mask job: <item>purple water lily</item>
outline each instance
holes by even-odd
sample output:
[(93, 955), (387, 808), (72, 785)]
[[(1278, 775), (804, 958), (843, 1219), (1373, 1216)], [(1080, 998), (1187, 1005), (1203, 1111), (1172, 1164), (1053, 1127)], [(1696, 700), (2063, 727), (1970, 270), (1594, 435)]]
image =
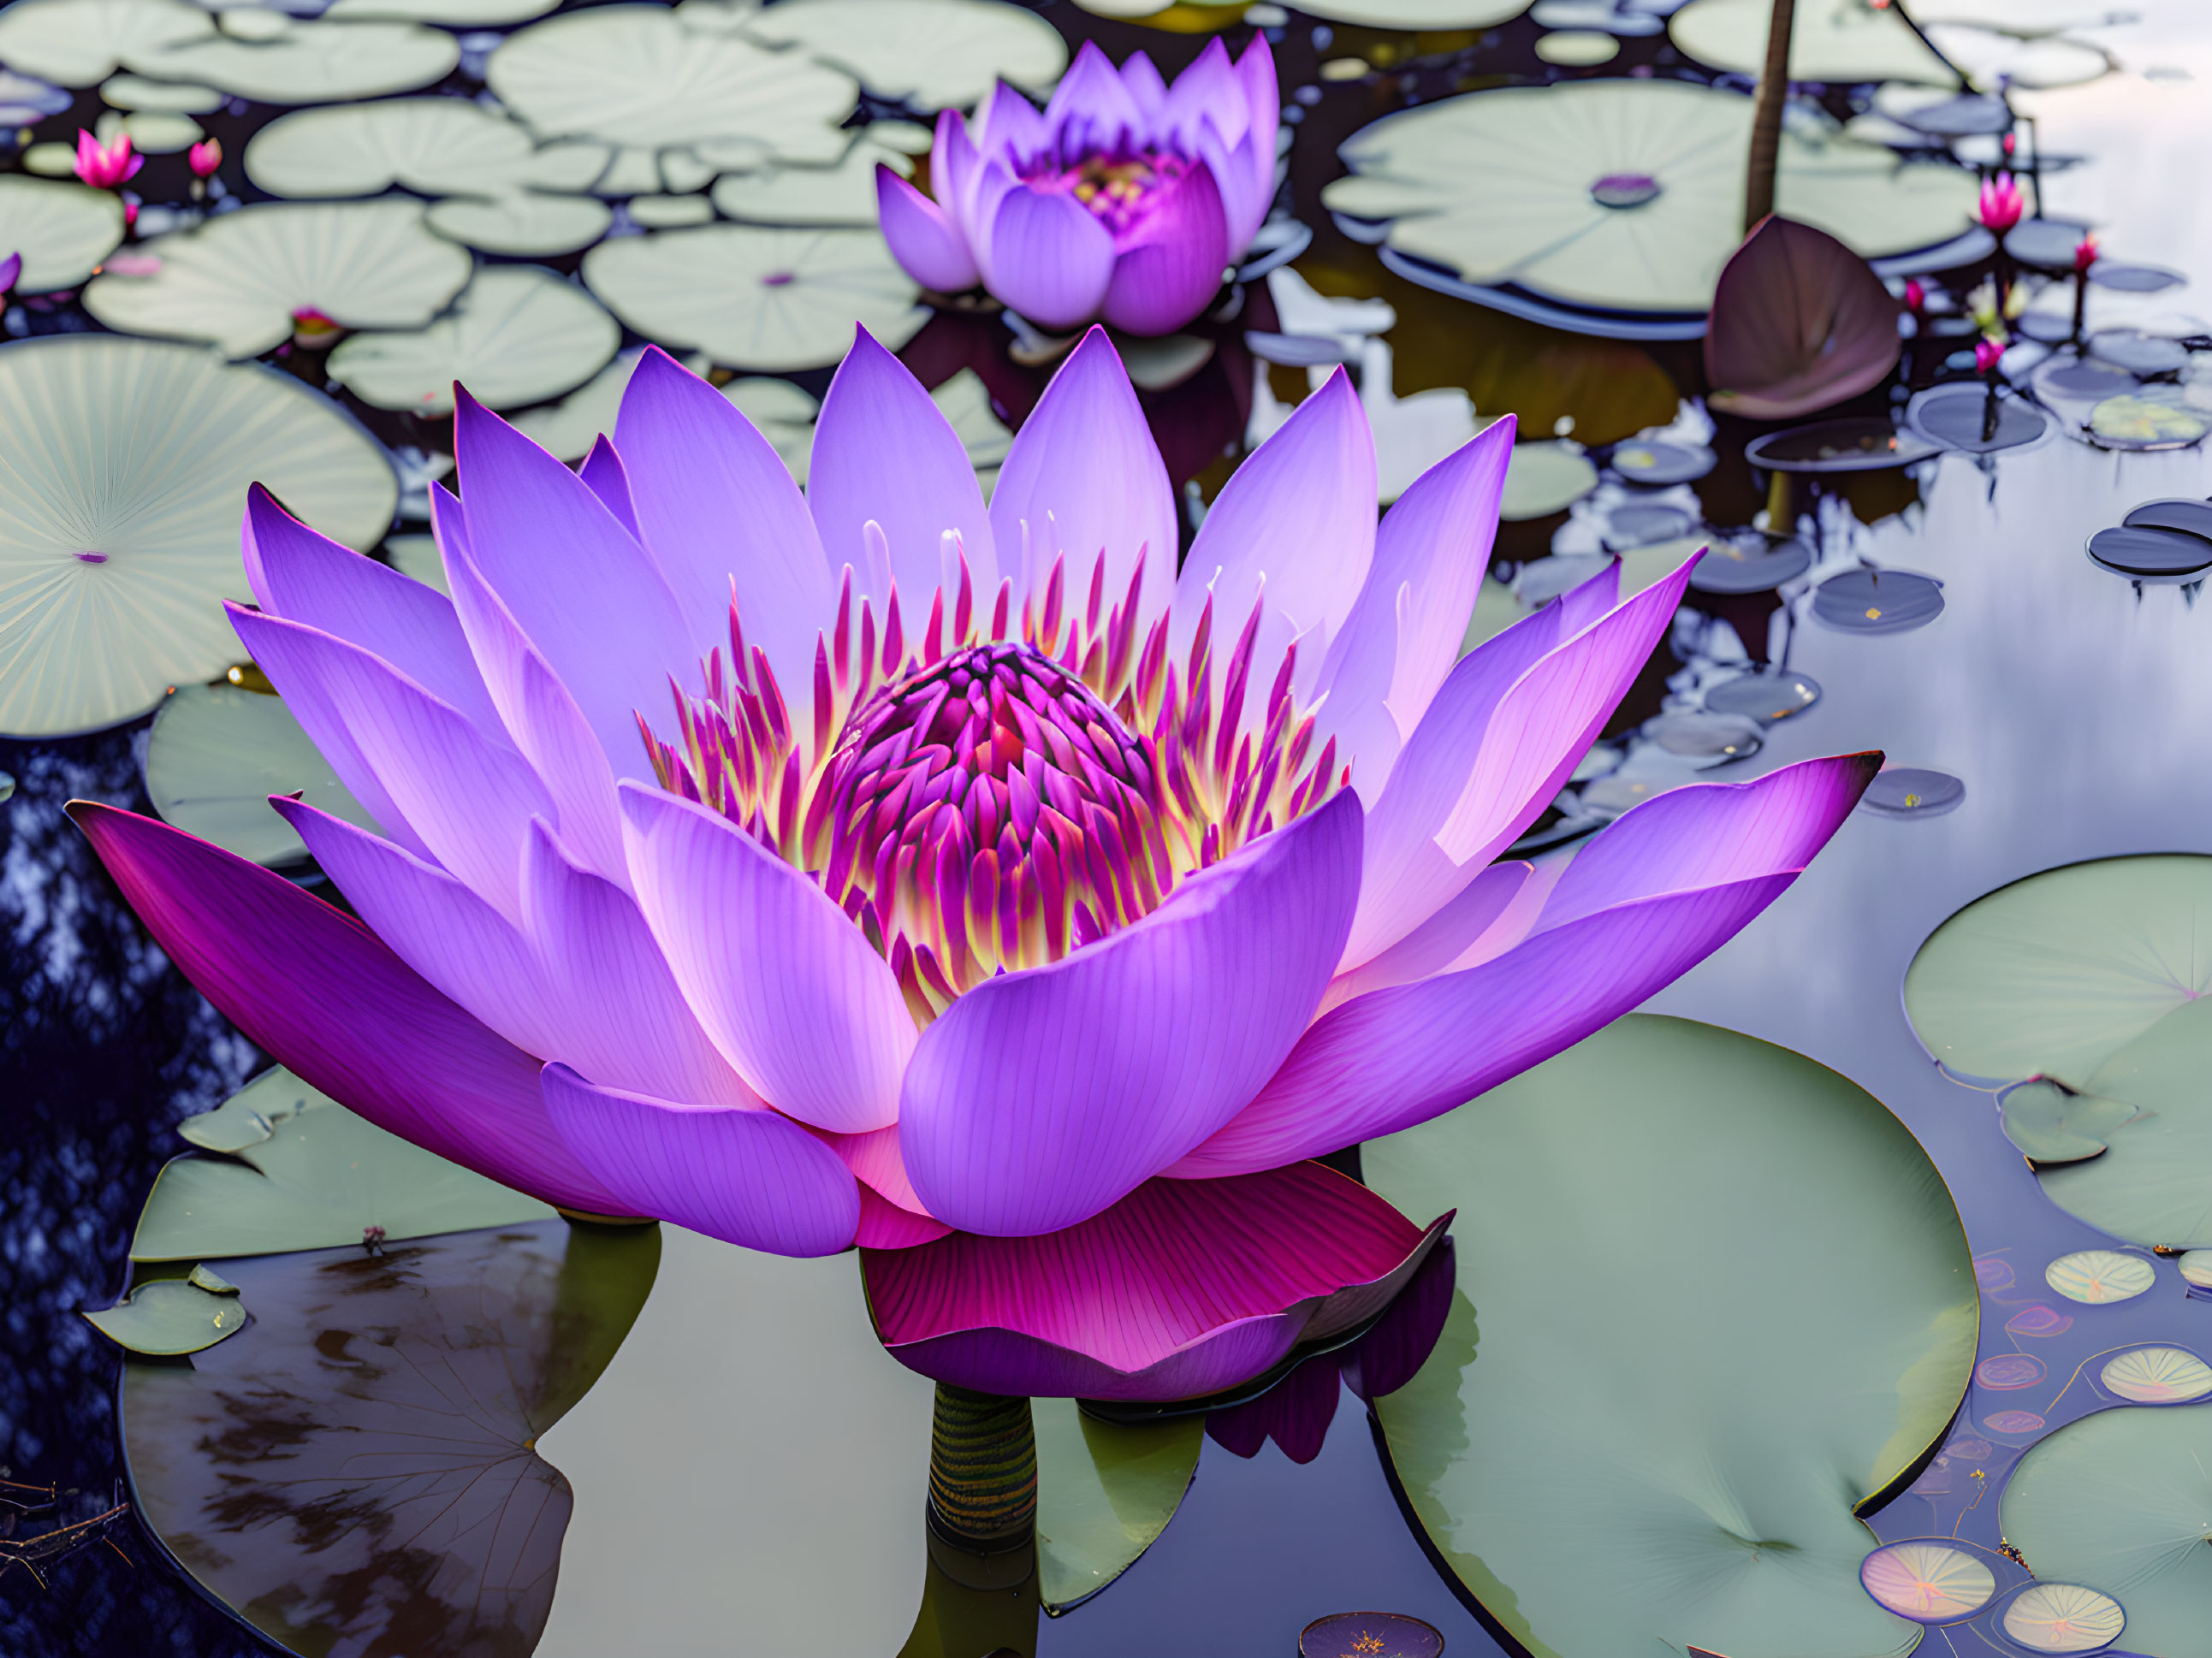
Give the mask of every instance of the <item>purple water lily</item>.
[(276, 798), (361, 922), (280, 877), (152, 820), (81, 802), (73, 811), (162, 946), (244, 1032), (305, 1078), (395, 1133), (572, 1210), (664, 1218), (752, 1248), (810, 1256), (857, 1245), (881, 1339), (917, 1371), (989, 1393), (1175, 1399), (1218, 1391), (1374, 1314), (1414, 1275), (1437, 1235), (1311, 1158), (1443, 1113), (1632, 1009), (1734, 933), (1789, 884), (1851, 809), (1879, 756), (1811, 760), (1745, 785), (1686, 786), (1638, 806), (1564, 863), (1494, 862), (1552, 799), (1675, 615), (1689, 568), (1623, 601), (1608, 572), (1460, 658), (1461, 632), (1489, 554), (1513, 433), (1504, 420), (1432, 469), (1376, 525), (1374, 452), (1356, 393), (1340, 373), (1231, 477), (1177, 575), (1176, 503), (1127, 379), (1103, 330), (1066, 360), (1006, 455), (988, 511), (958, 436), (901, 364), (864, 334), (828, 390), (804, 498), (768, 442), (708, 383), (648, 350), (605, 439), (574, 472), (465, 396), (458, 400), (460, 496), (433, 497), (451, 599), (317, 534), (257, 489), (247, 511), (246, 568), (259, 610), (232, 607), (238, 635), (382, 833)]
[(1142, 52), (1117, 70), (1093, 43), (1085, 42), (1042, 114), (1018, 92), (1002, 82), (973, 123), (949, 109), (939, 115), (931, 161), (934, 201), (883, 165), (876, 173), (882, 229), (898, 262), (925, 288), (950, 294), (981, 284), (1024, 318), (1046, 330), (1066, 330), (1098, 318), (1133, 335), (1164, 335), (1194, 319), (1220, 288), (1226, 269), (1252, 240), (1273, 196), (1280, 94), (1267, 42), (1257, 35), (1234, 64), (1217, 36), (1170, 88)]

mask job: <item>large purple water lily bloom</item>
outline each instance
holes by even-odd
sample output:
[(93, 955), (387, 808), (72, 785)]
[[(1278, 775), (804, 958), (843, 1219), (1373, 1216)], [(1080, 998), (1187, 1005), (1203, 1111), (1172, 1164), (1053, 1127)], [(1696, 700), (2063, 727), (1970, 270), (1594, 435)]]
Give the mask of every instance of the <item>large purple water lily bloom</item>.
[(1456, 649), (1490, 548), (1513, 430), (1503, 421), (1430, 471), (1376, 525), (1373, 449), (1355, 392), (1335, 377), (1231, 477), (1177, 576), (1176, 502), (1127, 377), (1101, 330), (1066, 360), (1006, 457), (988, 511), (959, 438), (898, 361), (863, 335), (828, 391), (805, 498), (771, 447), (717, 391), (655, 351), (640, 362), (607, 440), (574, 472), (463, 395), (456, 424), (462, 495), (433, 502), (452, 599), (313, 532), (257, 490), (246, 514), (246, 566), (260, 609), (233, 608), (237, 633), (382, 833), (276, 799), (361, 920), (267, 871), (149, 819), (81, 803), (76, 816), (161, 944), (243, 1031), (304, 1078), (397, 1134), (571, 1209), (662, 1218), (757, 1249), (811, 1256), (857, 1244), (882, 1339), (918, 1371), (993, 1393), (1172, 1398), (1229, 1387), (1374, 1312), (1411, 1277), (1436, 1236), (1311, 1158), (1443, 1113), (1632, 1009), (1730, 936), (1789, 884), (1852, 807), (1876, 757), (1818, 759), (1743, 785), (1687, 786), (1637, 807), (1562, 865), (1493, 862), (1553, 798), (1674, 616), (1688, 568), (1623, 602), (1604, 574), (1460, 659)]
[(1166, 334), (1194, 319), (1221, 287), (1225, 270), (1249, 245), (1273, 197), (1280, 97), (1267, 44), (1257, 35), (1234, 64), (1217, 36), (1170, 88), (1141, 51), (1117, 70), (1093, 43), (1085, 42), (1042, 114), (1018, 91), (1001, 82), (973, 123), (950, 109), (939, 114), (931, 161), (933, 201), (883, 165), (876, 172), (881, 225), (894, 256), (923, 287), (950, 294), (981, 284), (1027, 320), (1048, 330), (1066, 330), (1097, 318), (1134, 335)]

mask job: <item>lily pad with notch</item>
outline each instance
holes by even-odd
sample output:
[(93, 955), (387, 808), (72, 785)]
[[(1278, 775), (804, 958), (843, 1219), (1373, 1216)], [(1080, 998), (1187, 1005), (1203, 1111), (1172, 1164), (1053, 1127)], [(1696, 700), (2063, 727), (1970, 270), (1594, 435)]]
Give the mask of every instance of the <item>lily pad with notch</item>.
[(228, 1291), (212, 1290), (191, 1279), (159, 1279), (141, 1284), (116, 1307), (83, 1314), (94, 1328), (127, 1351), (148, 1356), (176, 1357), (203, 1351), (237, 1333), (247, 1322), (246, 1311), (234, 1286)]
[(2049, 1079), (2038, 1078), (2010, 1089), (2001, 1097), (2006, 1137), (2035, 1165), (2075, 1163), (2100, 1156), (2107, 1150), (2111, 1133), (2137, 1116), (2137, 1108), (2127, 1102), (2074, 1090)]
[(149, 799), (162, 819), (242, 857), (272, 866), (306, 859), (307, 847), (268, 802), (272, 795), (295, 794), (362, 828), (376, 831), (376, 823), (346, 788), (280, 698), (228, 684), (184, 685), (171, 694), (157, 712), (145, 750), (144, 770)]
[(1037, 1552), (1041, 1599), (1049, 1612), (1059, 1613), (1090, 1597), (1115, 1580), (1156, 1540), (1178, 1509), (1197, 1466), (1204, 1439), (1204, 1418), (1190, 1415), (1144, 1424), (1109, 1421), (1063, 1398), (1032, 1400), (1038, 1467)]

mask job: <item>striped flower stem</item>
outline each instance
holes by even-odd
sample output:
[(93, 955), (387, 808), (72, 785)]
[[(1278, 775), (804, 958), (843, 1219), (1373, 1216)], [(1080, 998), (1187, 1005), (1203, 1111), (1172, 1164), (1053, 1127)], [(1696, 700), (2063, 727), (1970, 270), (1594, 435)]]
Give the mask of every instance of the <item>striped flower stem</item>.
[(981, 1393), (940, 1382), (936, 1390), (930, 1474), (930, 1511), (934, 1524), (953, 1541), (980, 1552), (993, 1552), (1018, 1545), (1032, 1533), (1037, 1500), (1037, 1467), (1030, 1400)]

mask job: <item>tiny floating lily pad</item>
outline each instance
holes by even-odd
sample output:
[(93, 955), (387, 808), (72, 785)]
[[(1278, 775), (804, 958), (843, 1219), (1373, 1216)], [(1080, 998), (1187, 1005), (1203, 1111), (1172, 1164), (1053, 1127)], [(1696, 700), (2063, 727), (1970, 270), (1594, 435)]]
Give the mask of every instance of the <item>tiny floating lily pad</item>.
[(1689, 586), (1697, 592), (1721, 595), (1769, 592), (1805, 573), (1813, 562), (1812, 550), (1803, 542), (1794, 537), (1777, 539), (1754, 536), (1738, 539), (1716, 537), (1692, 574)]
[(2100, 446), (2133, 450), (2153, 450), (2188, 446), (2202, 440), (2212, 428), (2212, 422), (2203, 413), (2170, 397), (2124, 394), (2106, 398), (2092, 409), (2088, 424), (2093, 440)]
[(1882, 416), (1826, 421), (1762, 434), (1746, 446), (1745, 459), (1753, 465), (1776, 471), (1813, 474), (1883, 470), (1912, 464), (1940, 452), (1940, 446)]
[(2099, 259), (2090, 269), (2090, 280), (2094, 284), (2124, 292), (2145, 293), (2161, 291), (2187, 282), (2185, 273), (2161, 267)]
[(2089, 1250), (2069, 1254), (2049, 1263), (2044, 1276), (2051, 1288), (2070, 1300), (2088, 1304), (2103, 1304), (2130, 1299), (2152, 1289), (2156, 1276), (2151, 1262), (2142, 1257), (2112, 1250)]
[(2086, 1654), (2107, 1647), (2121, 1635), (2126, 1622), (2124, 1610), (2113, 1598), (2082, 1585), (2045, 1582), (2028, 1585), (2005, 1605), (2000, 1624), (2007, 1637), (2033, 1653), (2061, 1655)]
[(128, 1351), (146, 1355), (172, 1357), (203, 1351), (240, 1331), (246, 1322), (246, 1312), (234, 1287), (230, 1293), (217, 1293), (188, 1280), (167, 1279), (145, 1283), (115, 1307), (83, 1315), (95, 1328)]
[(1559, 441), (1537, 440), (1515, 444), (1502, 496), (1501, 518), (1510, 521), (1544, 517), (1562, 510), (1595, 489), (1598, 481), (1597, 469), (1578, 448)]
[(421, 331), (402, 333), (356, 332), (338, 344), (328, 360), (328, 374), (374, 406), (438, 416), (452, 411), (456, 381), (495, 410), (538, 403), (568, 392), (588, 380), (611, 359), (621, 340), (619, 325), (582, 288), (538, 266), (499, 266), (480, 271), (447, 313)]
[(1443, 1637), (1435, 1627), (1420, 1619), (1389, 1612), (1358, 1612), (1333, 1614), (1316, 1620), (1300, 1633), (1299, 1658), (1439, 1658), (1444, 1649)]
[(1764, 745), (1759, 724), (1743, 716), (1703, 711), (1678, 711), (1656, 716), (1644, 724), (1642, 733), (1669, 754), (1709, 765), (1718, 765), (1751, 757)]
[(2132, 1402), (2141, 1404), (2178, 1404), (2193, 1401), (2212, 1393), (2212, 1367), (2188, 1351), (2170, 1345), (2140, 1348), (2108, 1360), (2100, 1373), (2100, 1382), (2109, 1391)]
[(2190, 358), (2187, 349), (2178, 340), (2142, 333), (2135, 330), (2107, 330), (2091, 334), (2087, 343), (2090, 353), (2095, 357), (2139, 376), (2173, 373), (2181, 368)]
[(2046, 1427), (2045, 1418), (2034, 1412), (2021, 1410), (2008, 1410), (1991, 1413), (1982, 1418), (1982, 1425), (1990, 1431), (2008, 1436), (2018, 1436), (2039, 1434)]
[(2071, 1090), (2049, 1080), (2037, 1079), (2008, 1090), (2002, 1100), (2004, 1131), (2010, 1140), (2031, 1160), (2040, 1164), (2074, 1162), (2097, 1156), (2107, 1150), (2109, 1134), (2136, 1116), (2136, 1108), (2125, 1102)]
[(191, 1157), (174, 1159), (161, 1170), (139, 1221), (131, 1251), (134, 1261), (223, 1258), (349, 1245), (360, 1247), (374, 1228), (387, 1242), (546, 1218), (550, 1207), (389, 1135), (281, 1070), (255, 1084), (293, 1109), (271, 1121), (271, 1135), (240, 1147), (236, 1159)]
[(1812, 610), (1815, 617), (1828, 626), (1847, 632), (1882, 635), (1908, 631), (1930, 623), (1942, 613), (1944, 604), (1941, 583), (1932, 578), (1908, 571), (1863, 569), (1848, 570), (1827, 580), (1814, 591)]
[(2045, 436), (2051, 428), (2048, 417), (2036, 409), (2001, 392), (1992, 400), (1986, 387), (1978, 382), (1952, 382), (1931, 386), (1916, 394), (1906, 407), (1905, 422), (1923, 440), (1941, 447), (1978, 455), (2021, 447)]
[(1718, 461), (1716, 453), (1708, 447), (1656, 441), (1636, 440), (1615, 446), (1609, 457), (1608, 465), (1628, 482), (1656, 487), (1692, 482), (1711, 471)]
[(182, 686), (163, 702), (149, 736), (144, 767), (149, 798), (162, 819), (238, 855), (268, 865), (306, 859), (307, 847), (268, 802), (270, 796), (298, 793), (310, 804), (374, 832), (378, 825), (344, 786), (280, 698), (227, 684)]
[(2099, 530), (2087, 541), (2087, 550), (2092, 561), (2118, 574), (2144, 577), (2189, 576), (2212, 567), (2212, 539), (2175, 528), (2125, 525)]
[(1887, 1609), (1913, 1622), (1934, 1625), (1956, 1622), (1974, 1615), (1995, 1596), (1997, 1586), (1995, 1573), (1972, 1549), (1943, 1542), (1914, 1540), (1890, 1545), (1869, 1554), (1860, 1568), (1860, 1579), (1869, 1594)]
[(2090, 228), (2087, 224), (2041, 219), (2024, 219), (2004, 236), (2004, 250), (2018, 262), (2061, 271), (2071, 270), (2077, 246)]
[[(738, 13), (744, 33), (771, 45), (794, 46), (855, 76), (866, 89), (888, 103), (906, 104), (922, 111), (969, 106), (989, 97), (995, 79), (1039, 93), (1048, 90), (1068, 66), (1068, 49), (1060, 33), (1034, 12), (995, 0), (786, 0), (775, 6)], [(678, 9), (679, 20), (690, 23), (689, 7)]]
[(1822, 689), (1809, 676), (1787, 670), (1747, 673), (1707, 688), (1702, 698), (1706, 708), (1718, 713), (1741, 714), (1770, 726), (1810, 708), (1819, 701)]
[(1963, 801), (1966, 791), (1962, 780), (1947, 773), (1917, 768), (1888, 768), (1879, 773), (1861, 798), (1858, 808), (1880, 817), (1916, 819), (1939, 817), (1956, 809)]

